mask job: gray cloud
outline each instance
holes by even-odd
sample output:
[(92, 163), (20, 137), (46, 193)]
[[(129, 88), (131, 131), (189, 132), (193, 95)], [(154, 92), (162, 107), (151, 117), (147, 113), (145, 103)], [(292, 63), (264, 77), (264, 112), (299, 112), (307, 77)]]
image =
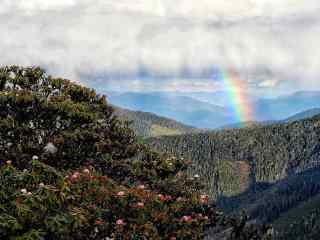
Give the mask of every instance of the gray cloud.
[(93, 86), (104, 88), (128, 90), (148, 90), (154, 88), (158, 90), (212, 90), (221, 88), (220, 84), (209, 77), (214, 68), (237, 70), (241, 77), (249, 82), (253, 89), (274, 87), (309, 88), (320, 88), (320, 62), (317, 58), (320, 54), (320, 21), (318, 0), (301, 1), (297, 0), (238, 0), (223, 2), (219, 0), (203, 0), (197, 3), (187, 0), (178, 0), (174, 2), (167, 0), (123, 0), (119, 1), (103, 0), (98, 1), (78, 0), (49, 1), (41, 0), (2, 0), (0, 14), (0, 30), (3, 35), (0, 39), (1, 65), (9, 64), (40, 65), (44, 66), (52, 73), (79, 80)]

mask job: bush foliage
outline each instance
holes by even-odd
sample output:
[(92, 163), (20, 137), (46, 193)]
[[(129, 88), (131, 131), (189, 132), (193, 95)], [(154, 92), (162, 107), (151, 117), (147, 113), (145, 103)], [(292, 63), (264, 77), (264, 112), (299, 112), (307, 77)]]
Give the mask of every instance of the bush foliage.
[(203, 239), (206, 229), (213, 227), (235, 229), (235, 235), (239, 240), (241, 236), (251, 236), (243, 239), (258, 237), (255, 231), (249, 233), (245, 226), (239, 227), (234, 219), (229, 219), (216, 212), (213, 206), (208, 205), (208, 196), (202, 191), (203, 187), (197, 179), (189, 178), (185, 172), (187, 165), (184, 160), (157, 153), (137, 141), (133, 132), (126, 123), (119, 121), (113, 114), (113, 109), (107, 102), (105, 96), (99, 96), (92, 90), (65, 79), (49, 77), (41, 68), (12, 66), (0, 68), (0, 158), (1, 162), (0, 175), (0, 238), (21, 240), (34, 239), (192, 239)]

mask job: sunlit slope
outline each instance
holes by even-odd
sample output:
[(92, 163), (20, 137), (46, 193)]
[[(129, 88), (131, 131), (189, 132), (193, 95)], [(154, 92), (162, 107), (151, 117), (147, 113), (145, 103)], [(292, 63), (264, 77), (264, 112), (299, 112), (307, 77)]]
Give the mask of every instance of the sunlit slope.
[(200, 132), (200, 130), (183, 124), (171, 119), (158, 116), (154, 114), (146, 112), (135, 111), (131, 111), (126, 109), (118, 108), (120, 107), (115, 107), (115, 114), (123, 120), (131, 121), (130, 127), (136, 132), (137, 136), (144, 137), (153, 137), (173, 135), (177, 135), (195, 132)]

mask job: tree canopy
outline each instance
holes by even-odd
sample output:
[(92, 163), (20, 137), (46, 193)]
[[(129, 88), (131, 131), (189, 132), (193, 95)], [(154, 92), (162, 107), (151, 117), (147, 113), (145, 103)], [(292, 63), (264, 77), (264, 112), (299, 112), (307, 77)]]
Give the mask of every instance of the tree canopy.
[(183, 159), (172, 157), (153, 151), (138, 141), (129, 126), (116, 118), (113, 109), (107, 102), (105, 96), (100, 96), (93, 90), (65, 79), (48, 76), (43, 69), (36, 67), (25, 67), (12, 66), (0, 68), (0, 239), (34, 239), (204, 239), (206, 229), (214, 227), (237, 229), (234, 236), (238, 239), (249, 239), (257, 235), (257, 231), (249, 230), (233, 219), (225, 218), (215, 210), (214, 206), (209, 205), (207, 196), (199, 180), (188, 177), (185, 171), (187, 164)]

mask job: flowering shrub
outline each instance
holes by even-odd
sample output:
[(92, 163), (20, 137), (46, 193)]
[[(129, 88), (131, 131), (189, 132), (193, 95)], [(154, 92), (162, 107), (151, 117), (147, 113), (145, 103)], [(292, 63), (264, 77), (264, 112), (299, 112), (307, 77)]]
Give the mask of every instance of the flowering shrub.
[(86, 168), (70, 171), (66, 175), (34, 159), (30, 164), (31, 168), (23, 171), (17, 169), (10, 164), (4, 164), (0, 170), (0, 178), (1, 182), (0, 191), (0, 208), (0, 239), (7, 239), (20, 236), (20, 239), (101, 239), (108, 237), (114, 239), (170, 239), (174, 238), (183, 239), (202, 239), (205, 227), (213, 224), (215, 217), (213, 209), (201, 202), (201, 197), (195, 193), (192, 198), (185, 198), (179, 201), (174, 197), (153, 191), (142, 185), (133, 186), (129, 188), (118, 184), (107, 176), (101, 175), (93, 169)]
[[(47, 76), (41, 68), (24, 68), (13, 66), (0, 69), (0, 239), (32, 240), (79, 239), (202, 239), (208, 227), (231, 227), (237, 224), (221, 216), (209, 203), (199, 178), (190, 178), (186, 174), (187, 163), (182, 160), (157, 153), (137, 141), (133, 132), (126, 123), (121, 122), (114, 116), (112, 107), (108, 105), (104, 96), (99, 96), (92, 90), (63, 79), (58, 79)], [(240, 236), (244, 228), (237, 227), (236, 237)], [(256, 234), (252, 233), (250, 239), (256, 239)]]

